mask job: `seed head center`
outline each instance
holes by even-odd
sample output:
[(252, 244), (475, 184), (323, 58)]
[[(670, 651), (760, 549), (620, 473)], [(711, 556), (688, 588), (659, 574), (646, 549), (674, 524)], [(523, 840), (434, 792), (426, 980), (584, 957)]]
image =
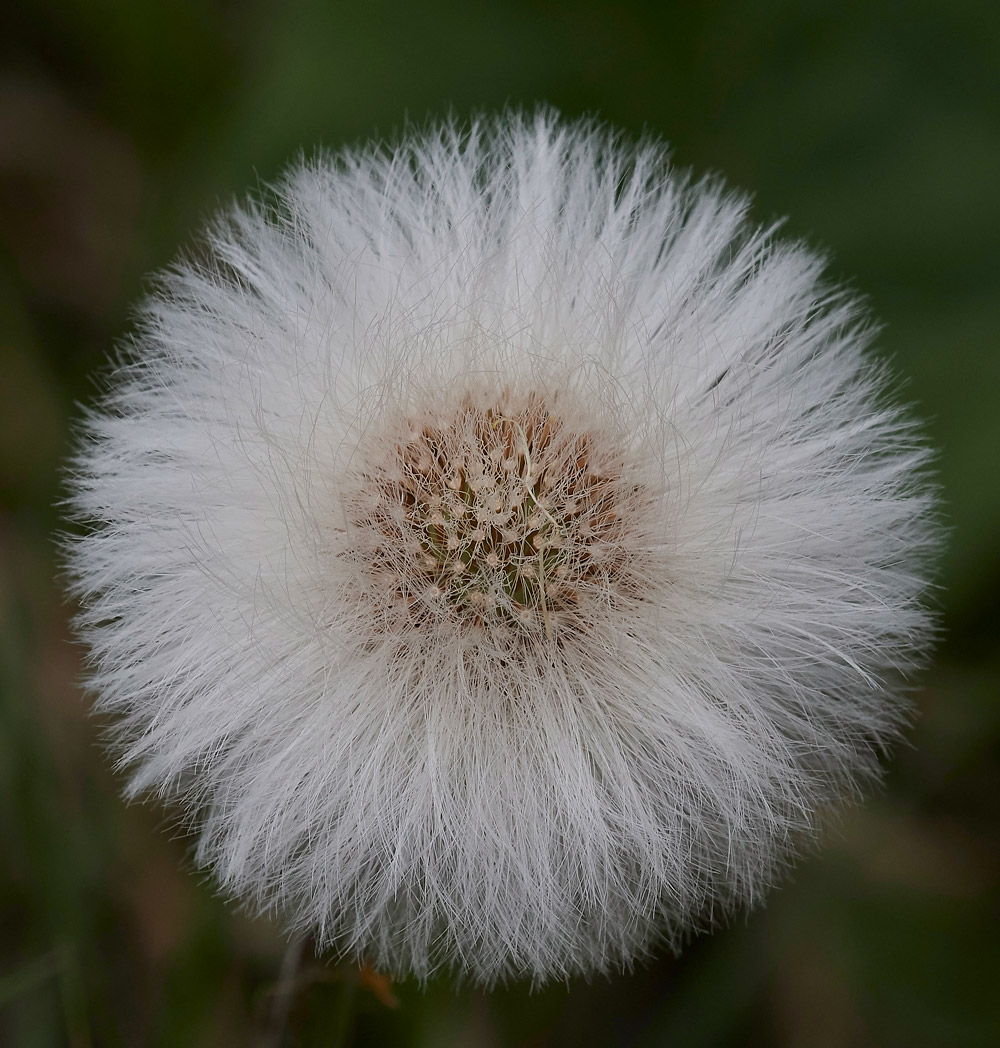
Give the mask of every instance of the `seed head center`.
[(378, 466), (364, 474), (368, 498), (352, 513), (355, 559), (366, 568), (369, 584), (364, 590), (382, 631), (395, 633), (408, 628), (429, 629), (449, 624), (501, 638), (528, 637), (551, 640), (584, 627), (588, 603), (607, 606), (635, 594), (633, 533), (637, 509), (645, 499), (620, 450), (603, 434), (569, 426), (544, 396), (506, 394), (486, 406), (467, 396), (453, 413), (407, 417), (399, 435), (388, 443)]

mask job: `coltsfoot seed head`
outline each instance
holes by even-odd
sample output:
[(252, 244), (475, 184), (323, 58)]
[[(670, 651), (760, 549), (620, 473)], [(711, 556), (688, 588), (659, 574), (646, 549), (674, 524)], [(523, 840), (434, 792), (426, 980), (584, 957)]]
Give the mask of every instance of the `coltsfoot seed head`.
[(395, 146), (352, 149), (291, 168), (269, 204), (238, 206), (210, 232), (211, 264), (178, 263), (147, 302), (133, 354), (88, 422), (72, 478), (75, 512), (90, 528), (68, 546), (97, 709), (113, 715), (130, 794), (152, 791), (178, 799), (190, 815), (199, 857), (228, 893), (279, 913), (326, 948), (422, 979), (445, 967), (481, 983), (613, 970), (757, 900), (815, 831), (821, 812), (871, 780), (904, 715), (903, 677), (926, 657), (933, 623), (919, 601), (935, 539), (926, 452), (908, 418), (886, 399), (887, 373), (865, 353), (871, 327), (852, 297), (821, 282), (816, 256), (747, 223), (745, 200), (672, 171), (659, 144), (630, 145), (594, 123), (566, 123), (548, 112), (408, 132)]

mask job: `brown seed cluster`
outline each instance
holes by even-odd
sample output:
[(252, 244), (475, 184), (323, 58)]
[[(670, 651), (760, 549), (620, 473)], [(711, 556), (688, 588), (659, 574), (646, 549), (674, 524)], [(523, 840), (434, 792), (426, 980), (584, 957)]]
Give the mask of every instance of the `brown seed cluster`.
[(488, 631), (494, 641), (534, 638), (552, 641), (586, 629), (596, 607), (617, 607), (640, 596), (638, 527), (650, 499), (629, 468), (625, 456), (601, 433), (570, 428), (557, 411), (558, 403), (534, 393), (522, 397), (506, 393), (486, 407), (467, 396), (453, 414), (406, 418), (388, 456), (362, 476), (364, 495), (349, 506), (352, 557), (366, 569), (365, 601), (380, 632), (397, 634), (410, 629), (424, 630), (449, 624), (473, 631)]

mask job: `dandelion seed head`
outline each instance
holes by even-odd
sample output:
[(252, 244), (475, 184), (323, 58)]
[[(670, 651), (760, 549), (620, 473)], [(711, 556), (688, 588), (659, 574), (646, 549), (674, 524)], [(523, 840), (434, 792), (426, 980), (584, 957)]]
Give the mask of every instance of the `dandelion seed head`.
[(835, 808), (870, 784), (906, 716), (905, 681), (927, 656), (934, 624), (921, 598), (937, 541), (927, 451), (910, 417), (890, 399), (891, 375), (867, 352), (873, 329), (854, 297), (825, 283), (815, 253), (750, 223), (745, 199), (674, 170), (657, 142), (630, 144), (594, 122), (570, 123), (547, 111), (407, 131), (395, 145), (361, 147), (292, 167), (267, 203), (238, 205), (209, 232), (209, 262), (178, 262), (147, 302), (129, 361), (87, 422), (72, 478), (74, 513), (88, 526), (67, 550), (96, 707), (108, 717), (129, 793), (171, 797), (187, 812), (197, 856), (226, 893), (313, 935), (319, 947), (422, 979), (445, 969), (481, 984), (615, 971), (759, 901)]

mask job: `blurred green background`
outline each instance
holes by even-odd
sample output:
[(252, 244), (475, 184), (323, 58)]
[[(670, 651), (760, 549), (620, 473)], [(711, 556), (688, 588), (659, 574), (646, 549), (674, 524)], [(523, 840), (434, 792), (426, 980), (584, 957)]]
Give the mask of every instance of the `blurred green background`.
[[(436, 1046), (952, 1046), (1000, 1044), (997, 914), (998, 685), (1000, 297), (1000, 5), (992, 2), (827, 3), (774, 0), (649, 5), (561, 0), (310, 3), (305, 0), (32, 0), (0, 13), (0, 1009), (0, 1044), (22, 1046), (377, 1045)], [(937, 445), (953, 537), (939, 577), (946, 637), (920, 691), (912, 744), (893, 755), (885, 791), (844, 818), (821, 851), (747, 920), (628, 974), (531, 993), (522, 985), (488, 994), (386, 981), (375, 973), (304, 959), (283, 1010), (275, 995), (285, 945), (276, 926), (239, 915), (215, 899), (164, 811), (124, 805), (77, 686), (81, 655), (68, 640), (66, 607), (56, 577), (59, 477), (73, 419), (97, 389), (91, 377), (126, 331), (146, 273), (166, 263), (221, 203), (272, 178), (297, 151), (393, 131), (406, 118), (539, 101), (668, 138), (678, 163), (716, 172), (755, 194), (758, 219), (788, 214), (787, 230), (831, 251), (833, 273), (866, 293), (885, 326), (879, 349), (893, 358)]]

